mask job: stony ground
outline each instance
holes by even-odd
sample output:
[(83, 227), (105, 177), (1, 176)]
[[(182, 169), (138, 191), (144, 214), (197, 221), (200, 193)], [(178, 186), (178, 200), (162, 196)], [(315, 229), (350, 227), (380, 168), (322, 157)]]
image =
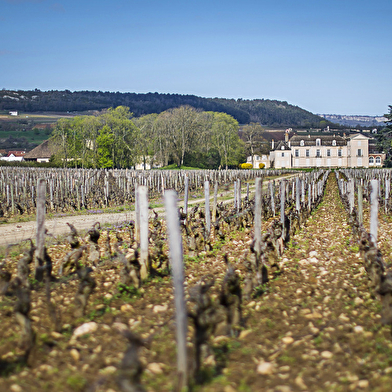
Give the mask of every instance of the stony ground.
[[(357, 244), (346, 221), (346, 214), (339, 200), (335, 178), (332, 174), (329, 179), (324, 200), (303, 228), (288, 245), (282, 260), (283, 272), (271, 277), (262, 294), (244, 303), (244, 324), (238, 337), (216, 337), (211, 343), (213, 355), (208, 356), (203, 363), (204, 382), (194, 387), (195, 391), (219, 392), (288, 391), (390, 391), (392, 383), (392, 345), (390, 328), (380, 323), (380, 303), (368, 285), (368, 280), (360, 259)], [(52, 292), (57, 305), (62, 314), (62, 328), (60, 333), (54, 332), (46, 310), (44, 290), (38, 286), (33, 292), (33, 326), (37, 334), (37, 345), (29, 368), (17, 365), (19, 331), (12, 312), (13, 299), (3, 298), (0, 303), (0, 359), (16, 364), (2, 373), (0, 391), (98, 391), (107, 392), (120, 391), (116, 382), (119, 364), (126, 347), (126, 341), (118, 331), (126, 326), (145, 337), (151, 336), (151, 346), (140, 350), (145, 369), (142, 380), (147, 391), (172, 391), (176, 374), (176, 361), (173, 312), (173, 292), (170, 277), (151, 278), (135, 295), (125, 295), (118, 292), (119, 270), (97, 270), (93, 273), (98, 285), (90, 299), (86, 317), (74, 319), (72, 304), (78, 281), (71, 279), (62, 280), (52, 285)], [(213, 291), (215, 298), (225, 272), (223, 255), (228, 253), (242, 277), (244, 272), (243, 261), (247, 257), (251, 233), (247, 230), (233, 233), (226, 241), (216, 243), (213, 249), (196, 257), (185, 256), (187, 286), (191, 288), (203, 275), (214, 274), (216, 281)], [(76, 338), (74, 334), (76, 328), (86, 322), (96, 323), (91, 331)], [(53, 260), (60, 260), (66, 252), (65, 246), (57, 246), (50, 249)]]

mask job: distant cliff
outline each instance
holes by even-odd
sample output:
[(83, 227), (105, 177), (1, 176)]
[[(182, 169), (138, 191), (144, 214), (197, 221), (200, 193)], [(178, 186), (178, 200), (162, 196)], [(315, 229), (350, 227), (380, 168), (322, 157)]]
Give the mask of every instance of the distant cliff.
[(17, 110), (24, 112), (81, 112), (89, 110), (100, 110), (121, 105), (129, 107), (132, 113), (137, 116), (153, 113), (159, 113), (168, 109), (185, 105), (189, 105), (195, 108), (207, 111), (224, 112), (234, 117), (240, 123), (258, 122), (265, 126), (274, 127), (319, 127), (322, 120), (325, 126), (325, 120), (319, 116), (284, 101), (261, 99), (249, 100), (239, 99), (205, 98), (191, 95), (149, 93), (144, 94), (112, 92), (80, 91), (72, 92), (68, 90), (62, 91), (41, 91), (37, 89), (29, 91), (13, 91), (2, 89), (0, 93), (0, 110), (5, 111)]

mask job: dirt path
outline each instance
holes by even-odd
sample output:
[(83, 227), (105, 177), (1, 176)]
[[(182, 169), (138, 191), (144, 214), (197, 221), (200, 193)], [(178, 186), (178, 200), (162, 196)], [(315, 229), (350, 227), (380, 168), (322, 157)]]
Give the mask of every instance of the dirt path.
[[(392, 383), (392, 348), (390, 328), (381, 326), (379, 311), (380, 304), (368, 287), (368, 280), (359, 257), (358, 247), (346, 222), (346, 215), (339, 200), (335, 178), (330, 176), (324, 200), (285, 254), (285, 272), (268, 285), (268, 293), (259, 300), (248, 304), (249, 333), (243, 340), (241, 347), (228, 360), (228, 373), (236, 382), (232, 390), (251, 391), (348, 391), (353, 390), (390, 391)], [(204, 389), (208, 391), (219, 391), (212, 386)]]

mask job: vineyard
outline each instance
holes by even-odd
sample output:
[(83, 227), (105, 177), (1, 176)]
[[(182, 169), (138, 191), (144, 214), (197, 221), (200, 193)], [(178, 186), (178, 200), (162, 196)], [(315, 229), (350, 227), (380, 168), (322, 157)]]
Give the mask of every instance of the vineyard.
[[(36, 236), (7, 244), (2, 253), (0, 264), (0, 390), (16, 392), (29, 391), (223, 391), (389, 391), (392, 380), (392, 276), (389, 251), (392, 244), (391, 221), (390, 170), (315, 170), (311, 172), (253, 171), (138, 172), (130, 171), (67, 170), (0, 168), (1, 219), (10, 223), (23, 216), (36, 219)], [(130, 219), (114, 226), (101, 224), (99, 214), (86, 232), (68, 215), (120, 207), (130, 211)], [(64, 214), (68, 223), (64, 237), (45, 229), (45, 211), (47, 215)]]

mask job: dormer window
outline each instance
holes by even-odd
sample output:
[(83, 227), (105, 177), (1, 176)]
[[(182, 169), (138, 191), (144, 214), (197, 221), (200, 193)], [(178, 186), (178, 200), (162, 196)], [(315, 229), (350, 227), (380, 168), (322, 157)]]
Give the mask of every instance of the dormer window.
[(304, 146), (304, 140), (301, 140), (300, 142), (300, 146)]
[(321, 139), (317, 138), (319, 139), (316, 139), (316, 146), (321, 146)]
[(332, 140), (332, 146), (336, 146), (336, 140)]

